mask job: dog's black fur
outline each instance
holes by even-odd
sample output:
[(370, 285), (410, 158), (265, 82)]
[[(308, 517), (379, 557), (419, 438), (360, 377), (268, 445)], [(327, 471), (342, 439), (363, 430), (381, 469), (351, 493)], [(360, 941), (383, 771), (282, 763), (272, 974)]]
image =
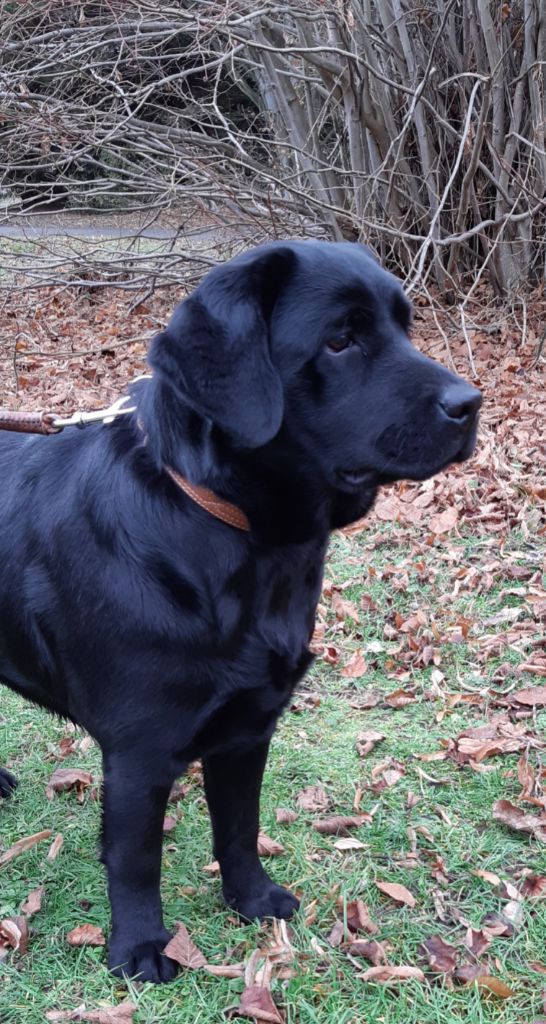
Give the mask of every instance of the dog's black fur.
[[(309, 241), (268, 244), (211, 271), (151, 345), (152, 378), (130, 389), (138, 410), (133, 416), (49, 438), (0, 434), (0, 678), (17, 692), (86, 728), (101, 747), (104, 761), (103, 850), (113, 917), (109, 959), (112, 969), (157, 982), (172, 979), (177, 966), (161, 953), (169, 936), (163, 924), (159, 890), (163, 816), (171, 784), (193, 758), (203, 758), (205, 785), (225, 898), (244, 918), (290, 916), (298, 900), (267, 877), (256, 852), (261, 779), (274, 726), (311, 660), (308, 648), (329, 532), (366, 514), (380, 485), (400, 478), (421, 480), (470, 455), (475, 441), (479, 392), (419, 353), (409, 343), (410, 307), (398, 283), (358, 244)], [(222, 523), (185, 496), (164, 469), (169, 466), (242, 508), (250, 521), (250, 533)], [(0, 771), (0, 790), (5, 796), (16, 782), (7, 771)]]

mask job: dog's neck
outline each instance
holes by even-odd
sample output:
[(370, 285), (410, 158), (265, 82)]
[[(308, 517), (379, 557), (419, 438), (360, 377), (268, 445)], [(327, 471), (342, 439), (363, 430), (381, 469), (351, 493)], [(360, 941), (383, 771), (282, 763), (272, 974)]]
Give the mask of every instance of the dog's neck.
[(146, 434), (148, 449), (157, 466), (169, 466), (184, 476), (190, 483), (206, 487), (241, 509), (249, 520), (253, 537), (262, 543), (278, 545), (306, 543), (313, 540), (325, 541), (329, 532), (363, 516), (371, 506), (375, 494), (352, 496), (316, 484), (320, 476), (310, 463), (309, 456), (293, 436), (289, 439), (284, 425), (274, 440), (256, 450), (240, 449), (219, 429), (185, 403), (170, 384), (155, 378), (146, 382), (137, 399), (139, 416)]

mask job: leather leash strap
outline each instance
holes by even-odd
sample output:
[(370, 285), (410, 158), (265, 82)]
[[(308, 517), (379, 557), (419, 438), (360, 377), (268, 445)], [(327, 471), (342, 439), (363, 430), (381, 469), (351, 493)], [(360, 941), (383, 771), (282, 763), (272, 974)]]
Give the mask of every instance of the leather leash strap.
[(36, 433), (46, 435), (58, 433), (62, 428), (55, 424), (55, 415), (52, 413), (40, 411), (34, 413), (30, 412), (0, 409), (0, 429), (28, 433)]
[(250, 524), (244, 512), (236, 506), (220, 498), (212, 491), (202, 486), (192, 484), (176, 471), (166, 465), (165, 469), (177, 485), (195, 502), (202, 508), (218, 519), (233, 527), (246, 531), (250, 531)]

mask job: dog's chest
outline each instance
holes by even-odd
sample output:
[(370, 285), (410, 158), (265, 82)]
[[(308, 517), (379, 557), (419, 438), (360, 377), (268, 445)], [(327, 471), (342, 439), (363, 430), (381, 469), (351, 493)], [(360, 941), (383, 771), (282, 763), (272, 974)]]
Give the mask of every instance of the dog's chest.
[(233, 575), (229, 591), (231, 595), (229, 603), (221, 602), (219, 619), (223, 624), (221, 644), (223, 672), (215, 672), (212, 700), (200, 712), (200, 726), (190, 746), (184, 752), (185, 759), (223, 750), (252, 746), (270, 736), (279, 716), (290, 700), (291, 694), (312, 660), (309, 643), (313, 630), (315, 612), (320, 593), (325, 545), (315, 543), (303, 551), (299, 548), (290, 551), (258, 552)]
[(309, 642), (313, 631), (315, 614), (321, 588), (324, 554), (324, 545), (315, 543), (293, 551), (278, 553), (260, 561), (257, 572), (253, 631), (256, 639), (264, 645), (267, 653), (267, 682), (277, 691), (291, 691), (310, 663)]

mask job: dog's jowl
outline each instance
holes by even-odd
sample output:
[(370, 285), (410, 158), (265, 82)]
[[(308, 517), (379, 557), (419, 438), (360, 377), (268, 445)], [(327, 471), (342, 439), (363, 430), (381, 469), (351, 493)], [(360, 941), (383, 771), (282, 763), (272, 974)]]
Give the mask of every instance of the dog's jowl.
[[(416, 351), (409, 342), (410, 306), (399, 284), (359, 244), (310, 241), (267, 244), (212, 270), (152, 343), (149, 360), (152, 376), (129, 389), (137, 411), (114, 422), (47, 437), (0, 434), (0, 680), (30, 700), (85, 727), (102, 748), (104, 773), (102, 847), (112, 911), (109, 963), (114, 971), (158, 982), (173, 978), (177, 966), (162, 953), (168, 939), (159, 894), (163, 818), (171, 784), (194, 758), (202, 757), (206, 792), (225, 899), (243, 918), (291, 916), (298, 900), (270, 879), (257, 856), (260, 787), (272, 732), (311, 659), (308, 648), (329, 532), (366, 514), (380, 485), (402, 478), (421, 480), (472, 454), (481, 394), (473, 387)], [(0, 770), (0, 791), (5, 797), (16, 783), (9, 772)]]

